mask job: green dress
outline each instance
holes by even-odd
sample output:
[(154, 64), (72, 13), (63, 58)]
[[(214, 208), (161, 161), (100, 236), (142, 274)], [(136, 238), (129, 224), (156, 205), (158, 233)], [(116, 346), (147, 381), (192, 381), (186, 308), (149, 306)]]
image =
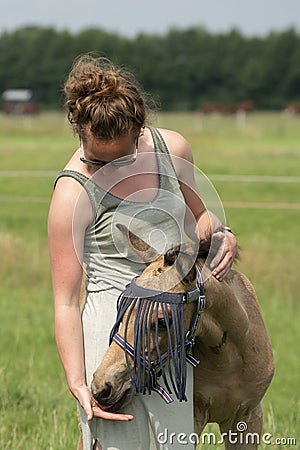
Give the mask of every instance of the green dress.
[[(80, 183), (88, 194), (94, 213), (93, 221), (86, 231), (84, 249), (84, 265), (87, 277), (86, 289), (87, 293), (82, 315), (86, 373), (87, 383), (91, 383), (92, 377), (108, 346), (108, 338), (116, 316), (116, 305), (118, 297), (132, 278), (141, 273), (145, 267), (144, 263), (126, 247), (121, 233), (116, 224), (122, 223), (157, 250), (163, 252), (184, 239), (184, 219), (186, 207), (166, 144), (157, 129), (150, 127), (154, 145), (159, 179), (159, 186), (150, 202), (133, 202), (130, 198), (122, 199), (106, 191), (96, 182), (96, 178), (90, 179), (77, 171), (65, 170), (58, 174), (57, 179), (64, 176), (72, 177)], [(94, 419), (88, 423), (85, 413), (79, 405), (83, 436), (84, 450), (92, 450), (96, 439), (101, 445), (103, 450), (115, 450), (182, 449), (183, 444), (185, 449), (195, 448), (189, 437), (193, 432), (193, 404), (192, 397), (193, 387), (192, 370), (188, 367), (187, 392), (188, 402), (179, 402), (175, 399), (173, 403), (167, 405), (158, 394), (134, 396), (131, 404), (124, 411), (134, 415), (134, 420), (130, 422), (123, 422)], [(177, 437), (181, 433), (186, 434), (186, 443), (182, 435)]]

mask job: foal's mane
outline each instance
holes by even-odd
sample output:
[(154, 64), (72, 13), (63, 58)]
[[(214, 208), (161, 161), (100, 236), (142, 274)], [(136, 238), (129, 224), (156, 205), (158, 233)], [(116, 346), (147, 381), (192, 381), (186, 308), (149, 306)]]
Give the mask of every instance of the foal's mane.
[[(220, 249), (223, 243), (222, 239), (213, 239), (211, 235), (207, 235), (202, 239), (200, 239), (200, 244), (198, 248), (199, 249), (195, 249), (195, 255), (197, 259), (205, 260), (208, 265), (214, 258)], [(167, 265), (171, 265), (174, 263), (182, 249), (180, 244), (176, 245), (167, 250), (164, 256), (164, 260)], [(222, 231), (221, 227), (217, 229), (216, 228), (215, 233)], [(235, 257), (235, 260), (239, 259), (239, 254), (237, 253)]]

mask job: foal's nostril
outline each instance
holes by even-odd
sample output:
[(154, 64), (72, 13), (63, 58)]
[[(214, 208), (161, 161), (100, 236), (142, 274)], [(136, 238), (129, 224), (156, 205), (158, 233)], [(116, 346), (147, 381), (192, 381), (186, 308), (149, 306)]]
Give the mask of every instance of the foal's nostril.
[(105, 402), (110, 398), (112, 390), (112, 387), (110, 383), (105, 383), (105, 387), (99, 392), (97, 394), (97, 400), (100, 404)]

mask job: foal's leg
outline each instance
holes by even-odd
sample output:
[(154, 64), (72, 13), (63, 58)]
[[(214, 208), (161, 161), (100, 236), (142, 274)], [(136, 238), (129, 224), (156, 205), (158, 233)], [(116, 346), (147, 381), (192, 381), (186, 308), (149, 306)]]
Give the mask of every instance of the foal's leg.
[[(79, 439), (78, 444), (77, 450), (83, 450), (82, 436), (80, 435)], [(98, 442), (99, 441), (96, 441), (93, 447), (93, 450), (102, 450), (102, 448)]]
[(199, 408), (195, 403), (194, 405), (194, 429), (196, 433), (200, 436), (208, 421), (208, 409), (205, 409), (202, 404)]
[[(82, 435), (81, 426), (80, 428), (80, 434), (77, 447), (77, 450), (83, 450), (83, 444)], [(102, 448), (100, 444), (96, 441), (93, 447), (93, 450), (102, 450)]]
[(220, 430), (223, 436), (226, 450), (257, 450), (260, 440), (262, 428), (263, 417), (261, 405), (260, 403), (250, 414), (249, 416), (236, 418), (233, 422), (231, 426), (225, 425), (220, 424)]
[(82, 432), (80, 416), (79, 410), (77, 407), (77, 416), (79, 432), (79, 434), (80, 432), (77, 446), (77, 450), (83, 450), (83, 445)]
[(77, 450), (83, 450), (83, 445), (81, 432), (80, 430), (80, 434), (77, 446)]
[(98, 442), (97, 440), (94, 445), (93, 450), (102, 450), (102, 448)]

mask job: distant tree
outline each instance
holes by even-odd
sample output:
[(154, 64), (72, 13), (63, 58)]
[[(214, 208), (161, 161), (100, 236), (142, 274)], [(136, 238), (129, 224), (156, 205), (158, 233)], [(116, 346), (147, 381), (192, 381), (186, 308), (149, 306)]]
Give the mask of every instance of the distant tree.
[[(291, 71), (295, 71), (295, 64), (292, 70), (292, 60), (292, 59), (300, 44), (300, 40), (293, 28), (280, 33), (276, 32), (270, 33), (264, 41), (264, 51), (262, 56), (263, 58), (261, 68), (261, 104), (268, 108), (274, 109), (282, 107), (286, 100), (287, 96), (287, 80)], [(299, 69), (300, 60), (298, 60), (297, 67)]]
[(207, 102), (217, 102), (228, 104), (250, 99), (260, 108), (283, 108), (286, 103), (300, 98), (300, 35), (292, 28), (281, 32), (271, 33), (265, 37), (246, 37), (238, 30), (234, 29), (226, 33), (212, 34), (202, 27), (193, 27), (183, 30), (172, 28), (165, 35), (141, 33), (134, 38), (127, 38), (115, 33), (96, 28), (86, 29), (74, 34), (66, 30), (59, 31), (48, 27), (24, 27), (11, 32), (5, 32), (0, 35), (0, 92), (14, 88), (32, 88), (36, 100), (47, 107), (61, 107), (63, 102), (62, 89), (64, 81), (75, 57), (81, 54), (89, 52), (110, 58), (116, 63), (129, 68), (135, 73), (142, 86), (160, 103), (162, 109), (178, 110), (185, 109), (197, 109)]

